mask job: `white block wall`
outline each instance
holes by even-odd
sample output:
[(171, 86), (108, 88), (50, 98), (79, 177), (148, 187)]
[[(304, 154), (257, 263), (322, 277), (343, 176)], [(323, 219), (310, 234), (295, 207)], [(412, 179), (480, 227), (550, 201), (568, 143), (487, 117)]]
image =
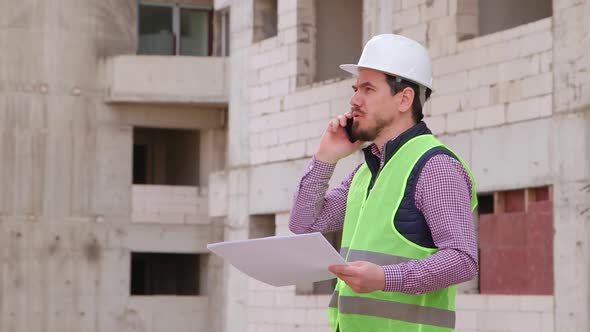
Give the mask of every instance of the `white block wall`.
[(553, 309), (554, 305), (553, 296), (529, 296), (493, 295), (459, 295), (456, 301), (457, 317), (456, 332), (494, 332), (498, 331), (529, 332), (550, 332), (554, 331), (554, 316)]
[(132, 185), (132, 222), (137, 223), (180, 224), (209, 224), (208, 211), (208, 195), (205, 188), (182, 186), (148, 185)]
[(300, 86), (302, 81), (298, 76), (306, 67), (301, 64), (305, 51), (312, 45), (300, 41), (309, 39), (307, 30), (297, 27), (298, 22), (309, 20), (309, 11), (313, 3), (309, 1), (279, 1), (279, 30), (278, 35), (255, 44), (249, 49), (250, 55), (248, 67), (250, 75), (249, 92), (250, 101), (249, 134), (250, 160), (251, 165), (298, 159), (311, 156), (313, 153), (330, 117), (348, 111), (352, 81), (347, 80), (330, 83)]
[(551, 17), (533, 23), (485, 36), (457, 43), (457, 52), (433, 59), (434, 92), (428, 108), (426, 122), (431, 125), (436, 134), (450, 134), (548, 117), (552, 116), (552, 106), (553, 76), (551, 72), (552, 64), (552, 42)]

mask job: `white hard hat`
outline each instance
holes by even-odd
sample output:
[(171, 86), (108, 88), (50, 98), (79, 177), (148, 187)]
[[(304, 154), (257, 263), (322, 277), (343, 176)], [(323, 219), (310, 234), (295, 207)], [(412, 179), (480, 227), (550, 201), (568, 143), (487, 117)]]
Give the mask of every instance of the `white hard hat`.
[(354, 75), (358, 75), (359, 68), (373, 69), (379, 71), (419, 84), (432, 90), (432, 75), (431, 62), (427, 50), (419, 43), (409, 38), (400, 35), (390, 34), (383, 34), (372, 37), (367, 43), (364, 48), (358, 64), (341, 64), (340, 68)]

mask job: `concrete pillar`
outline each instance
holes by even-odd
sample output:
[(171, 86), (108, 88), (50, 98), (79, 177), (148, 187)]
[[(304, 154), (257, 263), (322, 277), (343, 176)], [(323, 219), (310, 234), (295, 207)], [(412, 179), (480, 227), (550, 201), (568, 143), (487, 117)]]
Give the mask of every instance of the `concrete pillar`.
[(316, 25), (316, 21), (315, 4), (314, 0), (298, 0), (296, 10), (297, 22), (296, 29), (297, 39), (295, 46), (297, 50), (297, 71), (296, 86), (302, 86), (313, 83), (316, 70), (316, 36), (317, 32)]
[(399, 11), (402, 7), (402, 1), (382, 0), (365, 0), (363, 3), (363, 45), (374, 35), (386, 33), (393, 33), (394, 27), (392, 17), (394, 11)]
[[(252, 23), (254, 1), (233, 1), (230, 10), (230, 48), (229, 69), (230, 73), (228, 123), (228, 149), (227, 164), (228, 170), (227, 184), (228, 192), (227, 215), (224, 226), (224, 241), (247, 239), (248, 235), (248, 176), (247, 167), (249, 163), (249, 91), (249, 82), (256, 78), (251, 77), (248, 69), (249, 59), (249, 52), (248, 47), (252, 44), (253, 30), (253, 21)], [(225, 262), (223, 266), (222, 297), (222, 315), (221, 332), (247, 331), (247, 308), (248, 280), (245, 275)]]
[(88, 0), (61, 2), (30, 0), (17, 2), (2, 0), (0, 4), (0, 143), (0, 242), (5, 259), (0, 266), (3, 276), (0, 287), (3, 291), (0, 307), (0, 331), (123, 331), (116, 318), (123, 314), (128, 286), (127, 274), (129, 261), (126, 252), (109, 244), (107, 222), (121, 222), (129, 215), (130, 183), (130, 130), (124, 126), (99, 123), (106, 93), (103, 65), (110, 55), (135, 52), (137, 2), (133, 0), (110, 2)]
[[(247, 301), (248, 293), (248, 277), (244, 274), (233, 267), (226, 263), (224, 267), (223, 298), (224, 311), (223, 318), (223, 327), (222, 331), (226, 332), (235, 331), (247, 331), (248, 313)], [(248, 224), (249, 220), (248, 209), (248, 171), (244, 169), (229, 170), (228, 185), (229, 190), (228, 197), (228, 216), (226, 222), (224, 234), (224, 241), (248, 239)]]
[(590, 200), (590, 55), (590, 1), (575, 1), (553, 0), (554, 20), (554, 47), (553, 51), (554, 65), (553, 77), (554, 87), (554, 127), (550, 135), (554, 135), (553, 158), (555, 174), (554, 188), (555, 242), (554, 250), (555, 268), (555, 331), (586, 331), (590, 330)]
[(248, 82), (252, 79), (248, 70), (248, 53), (247, 46), (252, 42), (252, 31), (253, 27), (251, 18), (253, 11), (253, 0), (248, 1), (240, 1), (233, 4), (230, 11), (230, 37), (232, 41), (230, 44), (231, 49), (230, 53), (229, 64), (230, 79), (229, 90), (228, 128), (232, 128), (228, 132), (228, 164), (229, 168), (245, 166), (249, 163), (248, 131), (249, 119), (248, 115), (249, 111), (249, 95)]

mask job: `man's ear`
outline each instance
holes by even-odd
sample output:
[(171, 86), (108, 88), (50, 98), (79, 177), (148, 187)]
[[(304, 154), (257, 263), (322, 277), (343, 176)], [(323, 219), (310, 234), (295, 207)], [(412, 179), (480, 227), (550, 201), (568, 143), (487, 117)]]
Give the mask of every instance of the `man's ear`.
[(413, 89), (409, 87), (407, 87), (402, 90), (401, 94), (401, 98), (400, 102), (399, 111), (403, 113), (410, 111), (411, 113), (414, 98), (416, 97)]

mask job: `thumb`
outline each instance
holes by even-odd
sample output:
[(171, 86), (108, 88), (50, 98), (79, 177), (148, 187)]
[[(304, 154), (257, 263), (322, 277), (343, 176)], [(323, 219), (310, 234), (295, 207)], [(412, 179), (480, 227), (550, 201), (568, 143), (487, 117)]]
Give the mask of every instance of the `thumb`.
[(329, 266), (328, 270), (333, 273), (338, 275), (342, 275), (349, 276), (354, 274), (354, 269), (351, 269), (351, 265), (331, 265), (333, 266)]
[(365, 265), (366, 265), (367, 262), (363, 261), (352, 261), (354, 262), (349, 262), (348, 265), (354, 267), (361, 267)]

